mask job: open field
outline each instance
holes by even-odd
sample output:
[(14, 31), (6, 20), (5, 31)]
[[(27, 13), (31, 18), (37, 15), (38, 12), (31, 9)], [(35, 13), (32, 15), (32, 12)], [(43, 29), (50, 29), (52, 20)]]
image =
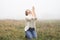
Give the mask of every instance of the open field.
[[(25, 32), (24, 34), (24, 26), (25, 28), (24, 24), (25, 26), (25, 21), (21, 20), (0, 20), (0, 40), (26, 40), (24, 37)], [(38, 37), (37, 40), (60, 40), (60, 20), (51, 20), (49, 21), (37, 21), (36, 24)]]

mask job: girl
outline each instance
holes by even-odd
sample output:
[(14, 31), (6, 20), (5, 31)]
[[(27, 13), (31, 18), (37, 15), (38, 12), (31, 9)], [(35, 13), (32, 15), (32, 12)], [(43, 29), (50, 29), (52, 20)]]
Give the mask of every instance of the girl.
[(31, 12), (28, 8), (25, 12), (26, 18), (25, 17), (26, 21), (25, 32), (25, 36), (27, 39), (28, 40), (32, 40), (33, 38), (37, 38), (36, 30), (35, 21), (37, 20), (34, 7), (32, 7), (32, 11)]

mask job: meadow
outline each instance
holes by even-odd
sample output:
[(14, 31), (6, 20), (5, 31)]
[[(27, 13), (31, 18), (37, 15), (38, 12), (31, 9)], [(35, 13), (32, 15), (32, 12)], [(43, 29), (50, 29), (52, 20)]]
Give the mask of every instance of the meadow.
[[(25, 25), (25, 21), (23, 20), (0, 20), (0, 40), (26, 40), (24, 34), (25, 34), (24, 29)], [(60, 20), (41, 20), (36, 22), (36, 26), (37, 30), (36, 29), (37, 32), (37, 36), (38, 34), (37, 40), (60, 40)]]

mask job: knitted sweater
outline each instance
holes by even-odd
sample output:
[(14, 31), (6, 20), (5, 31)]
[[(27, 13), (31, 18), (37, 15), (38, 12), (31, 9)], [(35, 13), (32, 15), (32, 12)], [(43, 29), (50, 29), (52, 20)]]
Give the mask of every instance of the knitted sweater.
[(37, 18), (32, 16), (33, 15), (29, 15), (25, 17), (26, 23), (25, 27), (25, 31), (26, 31), (30, 28), (35, 28), (36, 31), (36, 29), (35, 22)]

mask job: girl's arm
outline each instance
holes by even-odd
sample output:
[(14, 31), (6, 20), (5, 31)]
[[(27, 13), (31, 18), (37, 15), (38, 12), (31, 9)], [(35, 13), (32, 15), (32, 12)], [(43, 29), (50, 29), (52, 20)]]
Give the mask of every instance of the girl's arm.
[(32, 10), (32, 15), (34, 20), (37, 20), (35, 12), (35, 9), (33, 5)]
[(32, 8), (32, 16), (35, 17), (36, 17), (34, 5)]

